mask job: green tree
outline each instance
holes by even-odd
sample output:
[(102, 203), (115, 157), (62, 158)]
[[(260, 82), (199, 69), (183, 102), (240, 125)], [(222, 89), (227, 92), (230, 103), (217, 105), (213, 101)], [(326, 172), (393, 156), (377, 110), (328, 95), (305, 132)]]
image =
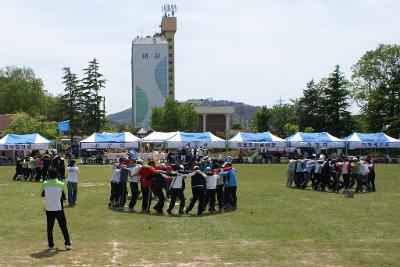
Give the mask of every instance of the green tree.
[(299, 126), (294, 124), (288, 123), (286, 125), (285, 123), (284, 130), (284, 135), (282, 136), (286, 136), (286, 137), (291, 135), (299, 131)]
[(329, 76), (328, 78), (321, 80), (319, 85), (322, 87), (322, 105), (324, 117), (324, 123), (322, 130), (329, 132), (334, 135), (341, 136), (346, 134), (352, 131), (351, 114), (349, 111), (350, 105), (350, 98), (349, 83), (342, 72), (340, 70), (340, 66), (336, 65), (334, 70)]
[(197, 131), (198, 127), (199, 120), (199, 116), (194, 107), (192, 104), (180, 104), (180, 110), (182, 115), (180, 119), (181, 119), (181, 127), (182, 131), (189, 132), (193, 132)]
[(315, 129), (311, 127), (306, 127), (305, 129), (304, 127), (304, 132), (307, 133), (311, 133), (315, 132)]
[(259, 109), (258, 109), (255, 115), (254, 121), (256, 128), (257, 131), (260, 132), (265, 132), (269, 130), (269, 124), (271, 116), (270, 110), (265, 106), (263, 106)]
[(31, 115), (41, 115), (45, 113), (47, 107), (46, 102), (47, 93), (43, 88), (43, 84), (42, 80), (36, 77), (34, 71), (30, 68), (21, 68), (13, 66), (8, 66), (3, 69), (0, 69), (0, 114), (10, 113), (11, 114), (18, 112), (25, 112)]
[(353, 72), (352, 78), (354, 85), (354, 91), (353, 96), (360, 107), (365, 120), (366, 128), (369, 131), (384, 131), (391, 135), (397, 136), (400, 131), (400, 45), (380, 44), (375, 50), (367, 51), (352, 68)]
[(239, 123), (234, 123), (232, 126), (232, 130), (241, 130), (242, 129), (242, 125)]
[(51, 139), (55, 139), (58, 135), (57, 125), (56, 122), (49, 121), (43, 116), (36, 117), (32, 117), (25, 113), (16, 113), (14, 120), (8, 128), (6, 129), (5, 134), (11, 133), (18, 134), (23, 134), (38, 133), (47, 138)]
[(83, 121), (85, 125), (84, 130), (88, 133), (94, 132), (98, 132), (102, 126), (105, 122), (105, 111), (102, 106), (103, 102), (103, 97), (99, 93), (101, 89), (105, 87), (106, 80), (102, 78), (103, 76), (99, 71), (99, 64), (97, 60), (93, 59), (89, 64), (87, 68), (83, 70), (84, 72), (84, 77), (82, 80), (82, 95), (84, 108), (83, 113)]
[(313, 79), (307, 83), (306, 87), (303, 91), (303, 96), (296, 101), (295, 104), (296, 117), (297, 117), (300, 129), (304, 129), (310, 127), (317, 130), (317, 131), (321, 131), (323, 122), (321, 114), (322, 113), (321, 106), (322, 104), (321, 91), (316, 85)]
[(65, 88), (64, 87), (65, 94), (61, 96), (61, 100), (63, 109), (62, 114), (63, 112), (64, 117), (70, 121), (70, 132), (71, 138), (73, 141), (74, 135), (83, 130), (80, 130), (85, 127), (82, 123), (84, 111), (84, 100), (79, 78), (76, 74), (72, 73), (69, 67), (63, 68), (64, 76), (62, 77)]
[(275, 105), (269, 110), (270, 112), (270, 116), (269, 123), (271, 130), (275, 133), (280, 136), (284, 136), (284, 128), (287, 123), (295, 123), (295, 112), (294, 105), (288, 104), (278, 103), (280, 104)]
[(194, 109), (193, 105), (189, 104), (182, 104), (178, 102), (171, 98), (167, 98), (164, 107), (156, 107), (152, 109), (151, 122), (150, 124), (153, 130), (158, 131), (170, 132), (173, 131), (183, 131), (192, 132), (197, 130), (198, 124), (198, 114)]

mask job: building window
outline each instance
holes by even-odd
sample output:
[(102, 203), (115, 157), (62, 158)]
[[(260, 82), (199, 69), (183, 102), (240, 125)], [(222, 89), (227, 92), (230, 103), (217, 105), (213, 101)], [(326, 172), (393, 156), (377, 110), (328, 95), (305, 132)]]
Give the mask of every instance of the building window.
[(169, 95), (172, 95), (174, 93), (171, 91), (169, 91)]
[(173, 62), (171, 61), (169, 61), (169, 63), (171, 66)]
[(169, 87), (172, 87), (174, 85), (171, 83), (170, 82)]
[(171, 76), (169, 76), (169, 80), (172, 80), (173, 77)]
[(169, 49), (172, 49), (172, 46), (170, 44)]
[(172, 40), (172, 38), (167, 38), (168, 42), (171, 42)]
[(169, 57), (172, 57), (172, 53), (171, 54), (170, 52)]
[(174, 71), (170, 68), (169, 71), (170, 72)]

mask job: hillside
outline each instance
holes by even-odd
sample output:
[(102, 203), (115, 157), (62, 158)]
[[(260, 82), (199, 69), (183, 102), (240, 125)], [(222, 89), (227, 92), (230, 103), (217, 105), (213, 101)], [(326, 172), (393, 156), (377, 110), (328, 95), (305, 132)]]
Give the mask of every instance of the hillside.
[[(235, 112), (233, 115), (233, 123), (239, 123), (243, 125), (247, 125), (247, 123), (253, 119), (255, 113), (259, 107), (257, 106), (248, 105), (244, 103), (224, 100), (202, 99), (200, 106), (220, 106), (229, 105), (235, 107)], [(130, 108), (123, 111), (108, 115), (107, 118), (114, 123), (119, 125), (126, 124), (130, 124), (132, 120), (132, 112), (131, 108)]]

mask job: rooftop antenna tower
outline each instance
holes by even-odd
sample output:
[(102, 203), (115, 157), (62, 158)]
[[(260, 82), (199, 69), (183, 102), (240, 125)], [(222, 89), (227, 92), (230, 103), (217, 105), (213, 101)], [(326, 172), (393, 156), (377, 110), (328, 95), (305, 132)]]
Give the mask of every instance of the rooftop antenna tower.
[(176, 4), (164, 4), (162, 7), (162, 14), (163, 12), (164, 16), (171, 17), (175, 16), (176, 11), (177, 13), (177, 8)]

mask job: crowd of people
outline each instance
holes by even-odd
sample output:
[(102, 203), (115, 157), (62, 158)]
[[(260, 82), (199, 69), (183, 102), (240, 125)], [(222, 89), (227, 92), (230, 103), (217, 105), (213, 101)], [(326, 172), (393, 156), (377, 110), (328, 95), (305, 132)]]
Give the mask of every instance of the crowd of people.
[(375, 181), (375, 165), (370, 155), (366, 155), (364, 158), (352, 157), (338, 157), (334, 158), (323, 155), (321, 155), (317, 158), (315, 154), (312, 155), (306, 158), (301, 155), (290, 159), (288, 163), (287, 172), (287, 179), (286, 186), (305, 190), (311, 180), (311, 189), (318, 191), (328, 191), (339, 193), (342, 188), (344, 193), (345, 192), (354, 188), (356, 193), (371, 192), (376, 192)]
[(13, 180), (34, 181), (38, 182), (48, 180), (48, 173), (50, 168), (53, 168), (57, 170), (57, 177), (60, 181), (65, 179), (65, 170), (66, 172), (64, 156), (61, 153), (57, 154), (51, 154), (47, 152), (43, 155), (40, 154), (28, 156), (27, 157), (19, 156), (16, 158), (15, 163), (16, 169), (14, 177), (13, 175)]
[[(174, 207), (177, 199), (180, 201), (178, 214), (188, 214), (198, 202), (197, 215), (201, 215), (208, 208), (208, 212), (212, 213), (237, 209), (237, 204), (236, 189), (237, 191), (236, 169), (233, 168), (233, 164), (229, 162), (212, 161), (208, 156), (202, 157), (199, 162), (177, 164), (167, 164), (163, 163), (156, 165), (155, 161), (150, 160), (146, 166), (141, 159), (136, 160), (129, 156), (127, 159), (121, 158), (113, 167), (111, 179), (111, 192), (109, 200), (109, 208), (124, 209), (127, 199), (128, 192), (127, 185), (129, 181), (130, 189), (130, 200), (128, 206), (130, 211), (135, 212), (139, 194), (142, 194), (142, 202), (141, 211), (145, 213), (150, 212), (152, 199), (153, 194), (157, 199), (157, 203), (152, 208), (159, 214), (163, 214), (164, 210), (163, 211), (166, 198), (171, 199), (167, 209), (167, 214), (173, 214)], [(185, 206), (186, 200), (184, 192), (186, 178), (191, 178), (191, 185), (192, 197), (188, 206)]]

